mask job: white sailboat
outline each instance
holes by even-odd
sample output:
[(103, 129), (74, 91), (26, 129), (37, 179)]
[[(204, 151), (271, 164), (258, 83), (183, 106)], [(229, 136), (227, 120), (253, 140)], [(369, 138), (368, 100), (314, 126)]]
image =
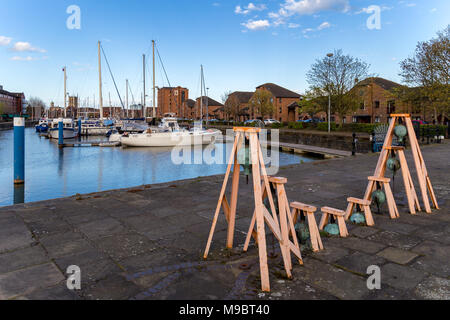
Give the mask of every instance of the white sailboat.
[(176, 118), (172, 117), (165, 117), (157, 128), (148, 128), (145, 132), (138, 134), (125, 134), (119, 139), (123, 146), (134, 147), (168, 147), (194, 145), (206, 145), (214, 143), (217, 137), (221, 132), (218, 130), (205, 130), (200, 127), (189, 130), (181, 128), (179, 126)]
[(54, 119), (48, 122), (49, 129), (48, 130), (48, 137), (52, 139), (59, 139), (59, 123), (62, 122), (63, 124), (63, 139), (72, 139), (78, 137), (78, 131), (75, 129), (74, 124), (72, 119), (66, 118), (67, 110), (67, 73), (66, 75), (67, 68), (65, 67), (63, 68), (64, 76), (64, 118)]

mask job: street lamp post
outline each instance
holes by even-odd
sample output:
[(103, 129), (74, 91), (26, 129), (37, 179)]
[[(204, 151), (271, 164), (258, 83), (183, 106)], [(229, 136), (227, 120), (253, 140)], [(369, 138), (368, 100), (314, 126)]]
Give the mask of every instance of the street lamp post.
[(207, 112), (206, 125), (210, 124), (209, 123), (209, 109), (208, 111), (209, 103), (209, 89), (211, 88), (206, 88), (206, 96), (207, 94), (206, 103), (206, 114)]
[(330, 60), (332, 56), (333, 58), (333, 53), (329, 53), (327, 54), (328, 60), (328, 76), (327, 74), (328, 80), (328, 93), (329, 97), (328, 110), (328, 133), (331, 133), (331, 100), (330, 81), (330, 74), (331, 62)]

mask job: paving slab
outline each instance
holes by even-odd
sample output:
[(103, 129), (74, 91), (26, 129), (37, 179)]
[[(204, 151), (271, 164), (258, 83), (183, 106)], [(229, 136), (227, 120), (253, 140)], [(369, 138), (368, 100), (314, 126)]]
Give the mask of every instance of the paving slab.
[(419, 255), (409, 251), (391, 247), (389, 247), (378, 253), (377, 254), (377, 255), (386, 259), (390, 261), (394, 262), (398, 264), (405, 265), (409, 263), (415, 259)]
[(44, 249), (40, 245), (34, 246), (16, 250), (8, 253), (0, 254), (0, 274), (2, 274), (32, 266), (42, 264), (49, 260)]
[(416, 286), (415, 293), (419, 298), (430, 300), (450, 300), (450, 280), (433, 276), (431, 276)]
[(417, 270), (407, 266), (402, 266), (397, 264), (389, 263), (381, 267), (381, 281), (382, 285), (386, 284), (392, 287), (402, 290), (406, 290), (415, 288), (427, 275), (426, 273)]
[(0, 299), (10, 299), (18, 296), (25, 295), (37, 289), (53, 286), (63, 281), (65, 278), (52, 262), (43, 265), (36, 266), (0, 275)]

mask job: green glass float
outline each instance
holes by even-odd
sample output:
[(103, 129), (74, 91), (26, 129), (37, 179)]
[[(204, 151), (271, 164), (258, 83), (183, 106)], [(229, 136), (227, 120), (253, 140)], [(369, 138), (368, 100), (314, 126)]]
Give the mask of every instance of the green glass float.
[(238, 151), (237, 156), (238, 163), (243, 166), (245, 175), (248, 176), (251, 174), (251, 158), (250, 149), (247, 147), (243, 148), (242, 148)]
[(365, 216), (364, 214), (360, 212), (356, 212), (350, 217), (350, 221), (355, 224), (365, 224), (366, 222)]
[(305, 244), (309, 242), (310, 238), (310, 233), (308, 224), (303, 221), (301, 221), (295, 225), (295, 229), (297, 234), (297, 236), (301, 244)]
[(327, 224), (324, 229), (325, 232), (330, 235), (339, 235), (340, 233), (338, 225), (335, 223), (329, 223), (331, 224)]
[(387, 161), (386, 166), (390, 171), (395, 173), (396, 172), (399, 170), (400, 170), (401, 166), (400, 161), (395, 157), (390, 157)]
[(399, 125), (395, 127), (394, 132), (395, 135), (398, 139), (399, 143), (403, 143), (403, 140), (407, 135), (408, 134), (407, 129), (404, 125)]
[(385, 191), (380, 190), (376, 190), (372, 193), (372, 197), (373, 201), (379, 205), (380, 205), (386, 202), (386, 196), (384, 192)]

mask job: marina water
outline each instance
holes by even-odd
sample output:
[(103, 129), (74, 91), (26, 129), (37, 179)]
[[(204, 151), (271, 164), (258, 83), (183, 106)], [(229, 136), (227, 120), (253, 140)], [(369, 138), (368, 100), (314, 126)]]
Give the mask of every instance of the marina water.
[[(188, 179), (205, 176), (224, 174), (226, 170), (226, 164), (185, 164), (177, 165), (171, 161), (172, 148), (114, 148), (84, 147), (59, 149), (56, 141), (52, 141), (39, 136), (33, 128), (26, 128), (25, 133), (25, 185), (16, 187), (13, 183), (13, 131), (0, 131), (0, 206), (6, 206), (18, 203), (31, 202), (109, 190)], [(317, 160), (317, 158), (301, 156), (296, 154), (280, 153), (280, 166), (295, 164)], [(222, 152), (226, 146), (221, 143), (216, 143), (215, 152)], [(88, 139), (98, 141), (106, 137), (91, 137)], [(192, 159), (197, 151), (193, 149)]]

